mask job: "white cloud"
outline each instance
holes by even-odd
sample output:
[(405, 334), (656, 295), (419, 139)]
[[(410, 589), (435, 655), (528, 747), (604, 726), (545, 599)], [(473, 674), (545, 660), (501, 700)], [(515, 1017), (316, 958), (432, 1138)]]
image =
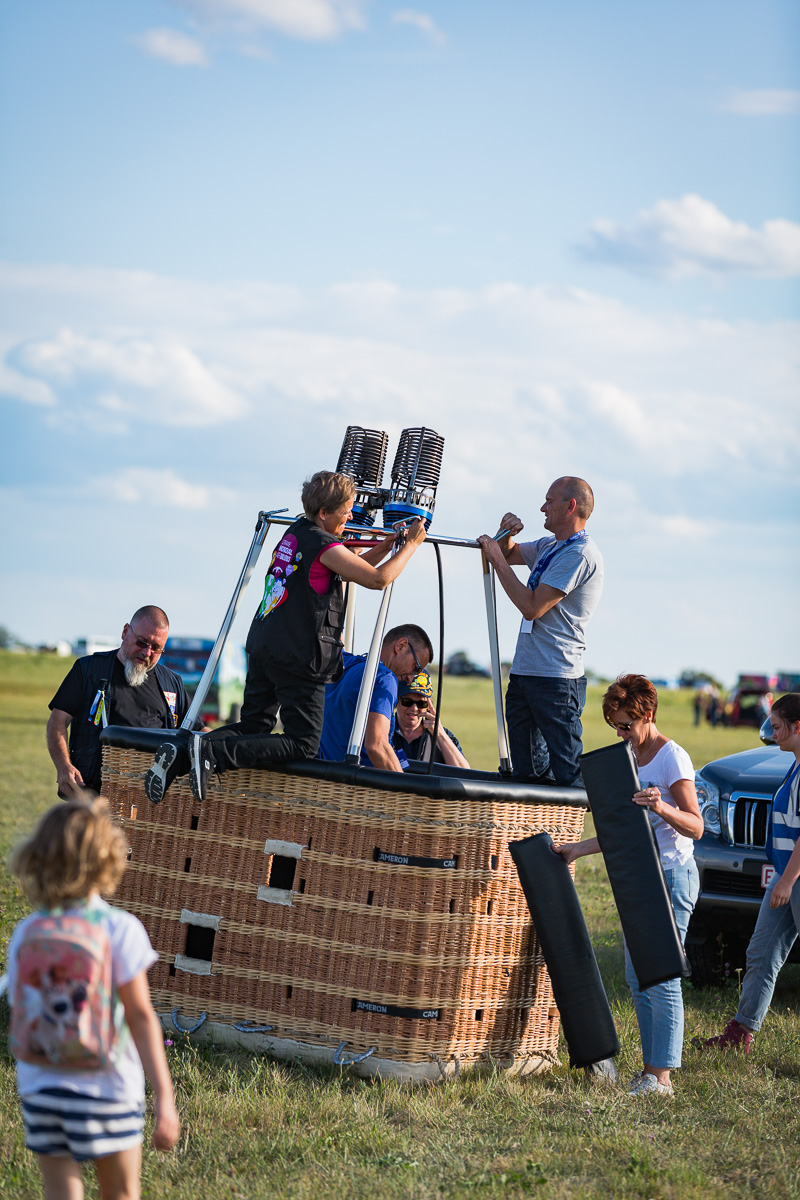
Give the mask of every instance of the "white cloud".
[(178, 66), (208, 66), (208, 59), (203, 45), (196, 39), (178, 31), (166, 28), (155, 28), (146, 31), (133, 39), (145, 53)]
[(41, 379), (32, 378), (15, 370), (0, 359), (0, 396), (17, 400), (33, 405), (43, 407), (54, 407), (57, 403), (56, 397), (51, 387)]
[(348, 31), (364, 29), (366, 0), (173, 0), (197, 17), (216, 25), (241, 29), (262, 29), (274, 30), (286, 36), (306, 40), (331, 40)]
[(787, 89), (766, 89), (762, 90), (734, 90), (722, 105), (722, 110), (745, 116), (776, 115), (789, 115), (800, 112), (800, 91)]
[(154, 506), (163, 510), (176, 508), (195, 511), (207, 509), (216, 504), (229, 504), (233, 494), (226, 488), (191, 483), (181, 478), (174, 470), (167, 468), (128, 467), (120, 471), (91, 480), (81, 489), (89, 495), (98, 495), (127, 504)]
[(444, 46), (447, 42), (447, 38), (443, 31), (439, 29), (432, 17), (426, 13), (411, 9), (403, 9), (392, 12), (392, 23), (397, 24), (404, 24), (412, 26), (418, 29), (434, 44)]
[[(661, 674), (696, 661), (724, 676), (733, 673), (745, 630), (752, 660), (785, 667), (779, 629), (753, 622), (747, 589), (717, 586), (744, 552), (756, 578), (771, 580), (779, 606), (790, 605), (798, 574), (788, 548), (796, 543), (799, 323), (711, 320), (661, 312), (651, 315), (586, 291), (505, 283), (474, 290), (413, 291), (382, 280), (306, 290), (257, 283), (213, 285), (136, 273), (16, 265), (0, 269), (0, 305), (14, 326), (1, 340), (13, 388), (43, 389), (23, 408), (6, 408), (5, 432), (18, 452), (17, 486), (0, 497), (16, 517), (3, 528), (2, 580), (13, 604), (4, 619), (25, 636), (50, 639), (102, 624), (109, 594), (126, 609), (142, 591), (180, 614), (181, 632), (214, 632), (231, 594), (260, 508), (298, 507), (299, 485), (311, 470), (333, 465), (347, 424), (383, 428), (390, 436), (390, 464), (403, 426), (431, 426), (446, 438), (434, 531), (462, 537), (495, 530), (503, 511), (519, 511), (532, 538), (541, 532), (540, 500), (553, 477), (574, 473), (590, 479), (598, 501), (592, 527), (606, 559), (607, 594), (591, 626), (588, 666), (612, 674), (634, 661)], [(448, 643), (486, 659), (479, 565), (475, 555), (445, 550)], [(410, 571), (400, 580), (392, 610), (436, 627), (435, 586)], [(75, 557), (59, 530), (64, 526), (101, 540), (107, 551), (99, 563)], [(142, 537), (142, 506), (152, 504), (171, 518), (149, 523), (147, 547), (133, 560), (128, 549)], [(518, 619), (500, 597), (502, 653), (512, 651)], [(649, 601), (639, 625), (632, 624), (630, 597), (646, 578)], [(195, 548), (215, 546), (215, 571), (205, 575)], [(103, 476), (84, 489), (76, 464), (88, 462)], [(359, 599), (360, 629), (370, 598)], [(59, 606), (47, 603), (58, 586)]]
[(636, 272), (663, 274), (675, 278), (701, 274), (718, 275), (738, 274), (774, 278), (788, 278), (800, 274), (800, 224), (782, 219), (769, 220), (758, 230), (727, 216), (711, 202), (697, 195), (688, 194), (676, 200), (660, 200), (651, 209), (640, 212), (633, 223), (625, 225), (603, 218), (595, 221), (582, 251), (589, 258), (618, 265)]
[(148, 421), (167, 426), (204, 427), (235, 420), (244, 413), (247, 404), (235, 391), (220, 381), (212, 370), (186, 345), (161, 337), (154, 331), (152, 337), (126, 335), (92, 336), (76, 333), (66, 327), (54, 337), (27, 341), (11, 350), (12, 368), (21, 368), (16, 373), (47, 387), (72, 408), (99, 406), (125, 415), (130, 422)]

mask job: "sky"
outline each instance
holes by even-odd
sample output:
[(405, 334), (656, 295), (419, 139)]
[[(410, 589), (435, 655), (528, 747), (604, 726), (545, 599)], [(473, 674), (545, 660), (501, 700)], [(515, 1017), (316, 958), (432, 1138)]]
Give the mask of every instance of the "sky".
[[(564, 473), (588, 479), (597, 503), (588, 528), (605, 558), (605, 593), (588, 629), (586, 667), (606, 677), (633, 670), (666, 679), (693, 667), (732, 683), (740, 671), (800, 671), (796, 621), (800, 440), (800, 193), (798, 169), (800, 11), (793, 0), (606, 0), (421, 1), (421, 7), (357, 0), (13, 0), (0, 8), (0, 489), (2, 496), (0, 623), (33, 644), (117, 632), (139, 604), (161, 604), (178, 635), (214, 636), (233, 592), (260, 509), (300, 510), (299, 487), (315, 469), (334, 468), (348, 424), (389, 433), (388, 473), (402, 428), (428, 426), (446, 439), (432, 532), (463, 539), (494, 532), (504, 511), (518, 512), (531, 540), (543, 534), (540, 507), (549, 484)], [(444, 555), (445, 654), (463, 648), (482, 664), (489, 660), (479, 553), (449, 548)], [(396, 586), (389, 618), (439, 628), (434, 554), (424, 547)], [(501, 655), (512, 657), (519, 617), (503, 594), (498, 597)], [(242, 639), (258, 600), (265, 553), (233, 635)], [(375, 598), (360, 598), (356, 648), (366, 651)]]

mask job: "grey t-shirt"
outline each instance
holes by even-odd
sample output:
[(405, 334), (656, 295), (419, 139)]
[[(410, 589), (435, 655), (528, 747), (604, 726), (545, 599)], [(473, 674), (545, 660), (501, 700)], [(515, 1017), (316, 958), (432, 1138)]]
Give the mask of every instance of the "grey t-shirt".
[[(588, 535), (568, 545), (564, 542), (558, 543), (560, 547), (542, 575), (540, 582), (564, 592), (565, 597), (534, 622), (522, 621), (511, 672), (520, 675), (566, 678), (580, 678), (583, 674), (583, 653), (585, 649), (585, 628), (600, 598), (603, 584), (603, 560), (593, 540)], [(556, 543), (551, 535), (536, 541), (518, 544), (526, 565), (533, 570), (538, 558)]]

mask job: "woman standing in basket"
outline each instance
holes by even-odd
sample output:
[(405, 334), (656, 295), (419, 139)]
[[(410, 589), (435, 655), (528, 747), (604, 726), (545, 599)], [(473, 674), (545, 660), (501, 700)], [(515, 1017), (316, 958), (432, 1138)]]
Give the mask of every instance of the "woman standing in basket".
[[(633, 795), (632, 802), (648, 809), (680, 936), (683, 942), (699, 891), (699, 878), (692, 845), (704, 831), (694, 783), (694, 770), (688, 753), (659, 732), (655, 724), (658, 699), (656, 688), (645, 676), (631, 674), (620, 676), (603, 697), (603, 712), (606, 722), (617, 731), (617, 735), (631, 744), (637, 763), (641, 789)], [(684, 1020), (681, 980), (676, 978), (641, 991), (626, 946), (625, 951), (625, 973), (633, 998), (642, 1045), (643, 1070), (634, 1075), (628, 1091), (633, 1096), (650, 1092), (673, 1095), (670, 1072), (681, 1066)], [(553, 846), (568, 862), (600, 851), (598, 839)]]
[(793, 755), (794, 760), (773, 799), (767, 848), (775, 873), (763, 896), (756, 925), (747, 950), (746, 965), (737, 1012), (721, 1034), (707, 1039), (694, 1039), (694, 1044), (702, 1048), (726, 1049), (737, 1048), (749, 1054), (755, 1034), (760, 1028), (769, 1008), (778, 974), (800, 933), (800, 774), (800, 693), (787, 693), (775, 702), (761, 731), (762, 740), (770, 740), (782, 750)]
[[(302, 498), (304, 513), (284, 534), (275, 550), (266, 576), (263, 598), (252, 622), (246, 645), (249, 661), (240, 721), (207, 735), (191, 734), (188, 774), (195, 799), (203, 801), (210, 773), (267, 766), (279, 761), (316, 757), (323, 723), (325, 684), (340, 677), (342, 669), (342, 633), (345, 613), (342, 580), (381, 591), (397, 578), (427, 534), (423, 519), (414, 520), (400, 549), (380, 566), (376, 565), (391, 551), (394, 539), (388, 538), (359, 555), (340, 540), (351, 515), (356, 486), (347, 475), (321, 470), (303, 485)], [(159, 803), (173, 778), (188, 771), (174, 743), (165, 741), (158, 749), (153, 767), (145, 775), (145, 791), (152, 802)], [(279, 709), (284, 733), (273, 733)]]

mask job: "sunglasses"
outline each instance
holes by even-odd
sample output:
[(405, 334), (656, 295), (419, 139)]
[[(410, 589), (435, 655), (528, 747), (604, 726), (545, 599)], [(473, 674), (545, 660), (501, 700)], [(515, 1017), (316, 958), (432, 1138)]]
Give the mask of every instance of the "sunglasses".
[(428, 705), (428, 700), (416, 700), (410, 697), (403, 697), (399, 702), (402, 707), (407, 708), (414, 707), (421, 711), (427, 710)]
[(164, 651), (164, 646), (157, 645), (153, 645), (146, 639), (136, 635), (135, 631), (131, 630), (134, 635), (134, 640), (137, 647), (141, 650), (148, 650), (154, 657), (159, 655)]
[(424, 669), (421, 664), (419, 660), (416, 652), (411, 642), (408, 640), (408, 648), (411, 652), (418, 672), (422, 672)]
[(610, 720), (606, 720), (608, 725), (618, 731), (629, 732), (632, 728), (633, 722), (625, 724), (623, 723), (616, 723)]

